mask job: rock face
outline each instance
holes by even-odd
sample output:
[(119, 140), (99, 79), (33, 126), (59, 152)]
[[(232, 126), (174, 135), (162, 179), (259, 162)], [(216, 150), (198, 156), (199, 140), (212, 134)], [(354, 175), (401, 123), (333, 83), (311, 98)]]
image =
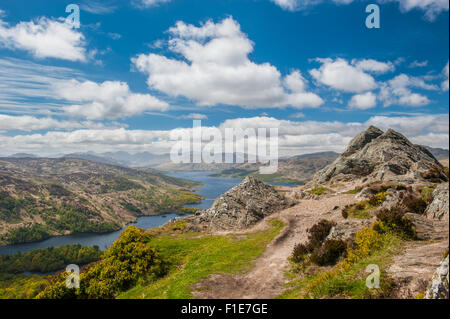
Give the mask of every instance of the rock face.
[(346, 220), (346, 221), (339, 223), (331, 229), (329, 234), (326, 239), (341, 240), (346, 241), (353, 240), (356, 234), (365, 227), (371, 226), (371, 221), (367, 220)]
[(289, 202), (272, 187), (252, 177), (246, 177), (245, 180), (218, 198), (210, 209), (204, 210), (189, 218), (190, 225), (187, 230), (191, 231), (214, 230), (237, 230), (249, 227), (266, 217), (288, 206)]
[(433, 191), (433, 200), (426, 209), (425, 214), (429, 219), (441, 220), (449, 218), (449, 183), (445, 183), (440, 185)]
[(448, 255), (442, 262), (434, 274), (430, 283), (424, 295), (424, 299), (449, 299), (449, 257)]
[[(343, 180), (351, 180), (359, 178), (366, 178), (369, 180), (377, 180), (386, 181), (390, 180), (397, 181), (417, 180), (422, 178), (422, 174), (434, 168), (442, 169), (442, 166), (430, 152), (425, 147), (413, 144), (405, 137), (401, 134), (391, 129), (384, 132), (375, 127), (371, 126), (365, 131), (357, 135), (350, 143), (346, 151), (331, 164), (322, 170), (316, 173), (313, 178), (313, 182), (320, 183)], [(447, 182), (447, 177), (444, 175), (437, 177)]]

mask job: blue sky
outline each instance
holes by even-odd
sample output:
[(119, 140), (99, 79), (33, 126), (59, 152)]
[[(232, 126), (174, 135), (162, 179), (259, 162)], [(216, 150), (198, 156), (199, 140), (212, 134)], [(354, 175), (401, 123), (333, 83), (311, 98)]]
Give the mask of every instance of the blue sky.
[[(190, 128), (193, 118), (200, 118), (207, 127), (280, 127), (282, 154), (297, 154), (326, 150), (341, 151), (352, 136), (369, 125), (397, 129), (417, 143), (448, 148), (448, 77), (449, 33), (448, 1), (428, 0), (419, 5), (411, 0), (360, 1), (344, 0), (198, 0), (48, 1), (2, 1), (0, 7), (0, 156), (20, 152), (51, 155), (75, 151), (108, 151), (115, 150), (164, 152), (168, 150), (170, 131), (177, 128)], [(365, 7), (372, 2), (380, 4), (381, 29), (367, 29)], [(74, 29), (64, 23), (66, 4), (79, 4), (81, 28)]]

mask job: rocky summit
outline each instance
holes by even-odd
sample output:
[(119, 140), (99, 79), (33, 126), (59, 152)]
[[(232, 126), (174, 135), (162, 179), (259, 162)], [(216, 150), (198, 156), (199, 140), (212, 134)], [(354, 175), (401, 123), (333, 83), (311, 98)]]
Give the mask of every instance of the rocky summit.
[(191, 231), (218, 230), (235, 230), (244, 229), (251, 226), (266, 217), (289, 206), (289, 202), (271, 186), (253, 177), (246, 177), (242, 182), (218, 198), (210, 209), (197, 212), (195, 216), (188, 218), (190, 225), (187, 230)]
[(438, 161), (425, 147), (413, 144), (403, 135), (391, 129), (389, 129), (385, 132), (371, 125), (367, 130), (360, 133), (352, 140), (345, 151), (333, 163), (316, 173), (313, 178), (313, 182), (320, 183), (352, 180), (361, 178), (367, 181), (416, 181), (422, 179), (432, 179), (432, 181), (447, 181), (448, 179), (443, 171), (443, 167)]

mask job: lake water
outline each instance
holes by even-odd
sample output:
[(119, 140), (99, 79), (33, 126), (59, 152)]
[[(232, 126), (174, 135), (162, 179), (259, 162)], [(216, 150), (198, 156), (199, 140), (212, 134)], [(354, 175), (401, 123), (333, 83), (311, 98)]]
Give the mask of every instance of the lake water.
[[(85, 246), (92, 246), (96, 245), (103, 250), (111, 246), (113, 242), (117, 239), (125, 228), (121, 230), (104, 234), (76, 234), (64, 236), (53, 237), (40, 242), (26, 243), (0, 247), (0, 255), (7, 254), (12, 254), (18, 252), (27, 252), (35, 249), (74, 244), (79, 244)], [(210, 176), (214, 172), (206, 171), (187, 171), (168, 174), (169, 176), (183, 178), (199, 182), (204, 185), (195, 191), (206, 198), (202, 203), (188, 206), (202, 209), (206, 209), (211, 207), (215, 199), (242, 181), (240, 178), (227, 178)], [(160, 216), (147, 216), (139, 217), (136, 223), (132, 224), (140, 228), (147, 229), (161, 226), (179, 215), (173, 214), (168, 214)], [(292, 186), (287, 184), (279, 183), (269, 183), (273, 185)]]

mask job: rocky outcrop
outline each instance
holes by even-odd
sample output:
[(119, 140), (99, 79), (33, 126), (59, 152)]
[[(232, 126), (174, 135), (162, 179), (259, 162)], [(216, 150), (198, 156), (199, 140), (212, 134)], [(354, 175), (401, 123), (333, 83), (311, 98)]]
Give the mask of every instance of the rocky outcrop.
[[(375, 127), (371, 126), (365, 131), (360, 133), (352, 140), (344, 153), (340, 156), (330, 165), (315, 174), (313, 178), (313, 183), (322, 183), (334, 181), (339, 181), (352, 180), (362, 178), (368, 181), (373, 181), (377, 180), (386, 181), (409, 181), (413, 182), (419, 179), (423, 179), (423, 175), (431, 170), (436, 169), (438, 173), (442, 166), (430, 152), (425, 147), (413, 144), (405, 137), (401, 134), (391, 129), (384, 132)], [(444, 174), (440, 175), (437, 178), (444, 181), (448, 180)]]
[(449, 256), (447, 255), (435, 272), (429, 285), (424, 295), (424, 299), (449, 299)]
[(246, 177), (245, 180), (221, 196), (216, 200), (211, 208), (197, 213), (188, 219), (190, 225), (187, 230), (192, 231), (217, 230), (235, 230), (244, 229), (253, 225), (264, 218), (290, 205), (289, 201), (282, 196), (271, 186), (253, 177)]
[(433, 192), (433, 200), (426, 209), (425, 214), (429, 219), (439, 220), (448, 219), (449, 217), (449, 183), (440, 184)]
[(332, 227), (329, 234), (326, 239), (340, 240), (347, 241), (352, 241), (355, 237), (356, 233), (357, 233), (365, 227), (371, 226), (372, 221), (368, 220), (346, 220)]

